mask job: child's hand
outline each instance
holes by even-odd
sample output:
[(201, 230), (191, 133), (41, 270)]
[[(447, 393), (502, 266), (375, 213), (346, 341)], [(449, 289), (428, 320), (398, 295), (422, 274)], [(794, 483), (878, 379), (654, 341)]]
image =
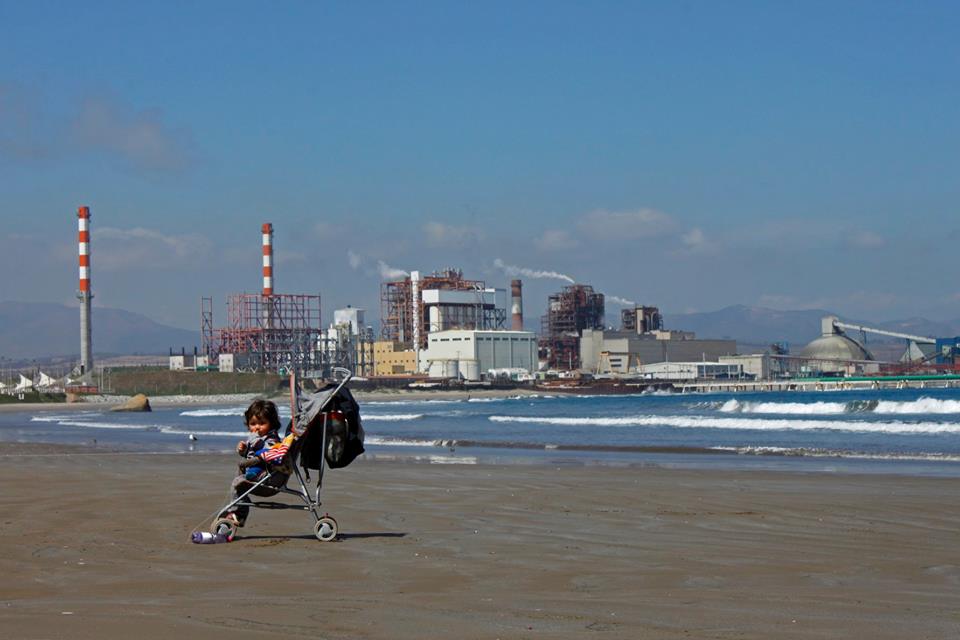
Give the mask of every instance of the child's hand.
[(246, 451), (247, 447), (247, 443), (246, 441), (242, 441), (238, 443), (237, 448), (237, 453), (240, 455), (244, 455)]

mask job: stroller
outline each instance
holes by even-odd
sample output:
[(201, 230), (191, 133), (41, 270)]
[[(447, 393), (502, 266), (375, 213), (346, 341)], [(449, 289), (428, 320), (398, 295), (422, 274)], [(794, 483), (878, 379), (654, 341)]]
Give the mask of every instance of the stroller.
[[(364, 433), (361, 425), (358, 406), (346, 385), (353, 375), (348, 369), (336, 368), (333, 372), (342, 378), (338, 382), (329, 384), (315, 394), (310, 394), (301, 404), (295, 378), (291, 376), (291, 388), (293, 417), (286, 430), (282, 443), (258, 457), (245, 460), (240, 466), (266, 466), (266, 471), (243, 493), (229, 502), (216, 513), (222, 514), (216, 518), (210, 528), (210, 533), (231, 539), (237, 534), (237, 523), (232, 519), (221, 516), (233, 506), (273, 509), (300, 509), (310, 512), (315, 521), (314, 533), (319, 541), (332, 541), (338, 536), (338, 523), (327, 513), (321, 514), (319, 497), (325, 467), (344, 468), (363, 452)], [(250, 494), (256, 491), (260, 495), (275, 495), (281, 493), (297, 496), (303, 504), (291, 504), (283, 502), (254, 501)], [(316, 470), (318, 475), (316, 488), (312, 495), (307, 486), (310, 470)], [(300, 489), (287, 487), (291, 477), (296, 477)]]

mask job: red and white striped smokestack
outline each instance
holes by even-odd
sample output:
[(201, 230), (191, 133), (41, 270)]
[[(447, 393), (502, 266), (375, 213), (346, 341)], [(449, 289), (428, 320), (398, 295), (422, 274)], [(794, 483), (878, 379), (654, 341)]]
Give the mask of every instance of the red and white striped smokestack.
[(273, 285), (273, 228), (271, 223), (264, 223), (262, 226), (262, 243), (263, 265), (263, 296), (269, 296), (273, 295), (274, 286)]
[(81, 360), (81, 375), (88, 376), (92, 373), (93, 362), (92, 353), (91, 300), (93, 296), (91, 286), (91, 263), (90, 240), (90, 212), (88, 207), (80, 206), (77, 213), (79, 230), (78, 242), (79, 258), (79, 292), (78, 297), (81, 302), (80, 310), (81, 334), (80, 356)]
[(517, 331), (523, 331), (522, 289), (522, 281), (514, 278), (511, 282), (512, 306), (511, 304), (512, 322), (512, 330)]

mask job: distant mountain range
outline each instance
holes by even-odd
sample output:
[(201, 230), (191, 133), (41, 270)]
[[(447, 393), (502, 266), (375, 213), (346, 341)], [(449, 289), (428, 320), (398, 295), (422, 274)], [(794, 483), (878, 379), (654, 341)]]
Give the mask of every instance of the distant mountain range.
[[(796, 351), (821, 334), (821, 318), (828, 315), (839, 315), (825, 310), (780, 311), (759, 307), (737, 305), (711, 312), (664, 315), (665, 327), (670, 329), (694, 331), (698, 337), (735, 339), (740, 344), (760, 345), (786, 341), (792, 350)], [(874, 328), (922, 336), (937, 337), (950, 337), (960, 335), (960, 319), (950, 322), (936, 322), (921, 318), (910, 318), (902, 320), (882, 322), (850, 318), (839, 316), (842, 321)], [(888, 342), (895, 340), (874, 334), (868, 334), (868, 342)]]
[[(55, 357), (79, 357), (80, 346), (79, 307), (51, 303), (0, 302), (0, 357), (8, 361), (19, 361)], [(199, 331), (191, 331), (160, 324), (143, 315), (119, 309), (93, 307), (93, 348), (95, 356), (146, 354), (167, 354), (170, 348), (192, 350), (195, 345), (199, 346)]]
[[(825, 310), (780, 311), (759, 307), (737, 305), (710, 312), (682, 314), (664, 314), (665, 328), (694, 331), (698, 337), (734, 339), (741, 345), (767, 345), (774, 342), (787, 342), (794, 353), (820, 335), (821, 317), (832, 314)], [(79, 307), (47, 303), (0, 302), (0, 357), (8, 362), (55, 357), (79, 357)], [(93, 319), (93, 344), (95, 356), (167, 354), (170, 348), (191, 350), (195, 345), (199, 346), (199, 332), (159, 324), (144, 315), (119, 309), (95, 307)], [(886, 322), (841, 318), (850, 323), (923, 336), (944, 337), (960, 335), (960, 319), (950, 322), (938, 322), (917, 318)], [(868, 343), (891, 343), (890, 339), (868, 334)]]

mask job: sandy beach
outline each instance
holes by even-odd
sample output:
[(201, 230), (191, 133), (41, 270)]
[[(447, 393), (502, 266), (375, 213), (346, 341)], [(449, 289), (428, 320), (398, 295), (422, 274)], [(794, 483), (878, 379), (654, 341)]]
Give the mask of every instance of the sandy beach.
[(191, 529), (223, 502), (236, 458), (225, 455), (148, 455), (18, 444), (0, 469), (3, 512), (0, 522), (0, 626), (4, 639), (213, 637), (412, 638), (953, 638), (960, 633), (960, 561), (957, 554), (956, 480), (886, 476), (678, 470), (648, 465), (639, 467), (439, 465), (364, 459), (326, 476), (325, 507), (340, 522), (341, 540), (324, 544), (313, 539), (307, 514), (297, 511), (255, 510), (236, 542), (197, 546), (187, 541)]

